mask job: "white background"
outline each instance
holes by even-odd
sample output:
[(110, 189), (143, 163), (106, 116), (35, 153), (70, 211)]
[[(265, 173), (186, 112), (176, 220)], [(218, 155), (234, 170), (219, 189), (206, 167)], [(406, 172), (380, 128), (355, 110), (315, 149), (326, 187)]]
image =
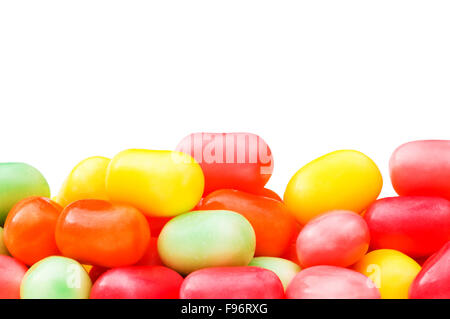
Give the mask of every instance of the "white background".
[(282, 195), (289, 179), (299, 168), (314, 158), (337, 149), (357, 149), (369, 155), (379, 165), (385, 180), (382, 196), (393, 195), (388, 174), (388, 160), (395, 147), (412, 139), (450, 139), (450, 1), (243, 1), (92, 1), (16, 1), (0, 1), (0, 162), (24, 161), (38, 168), (49, 180), (53, 195), (57, 192), (64, 178), (78, 161), (93, 155), (111, 156), (125, 148), (173, 149), (182, 137), (195, 131), (244, 131), (258, 133), (268, 142), (275, 157), (275, 173), (267, 185)]

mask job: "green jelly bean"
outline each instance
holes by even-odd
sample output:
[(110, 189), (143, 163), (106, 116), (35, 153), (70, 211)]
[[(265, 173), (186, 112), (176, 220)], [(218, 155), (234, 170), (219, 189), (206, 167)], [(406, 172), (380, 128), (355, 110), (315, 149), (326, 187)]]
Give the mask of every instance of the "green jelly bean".
[(256, 242), (254, 230), (249, 222), (241, 215), (231, 211), (215, 210), (213, 211), (196, 211), (183, 214), (172, 219), (163, 227), (158, 240), (158, 252), (164, 264), (182, 274), (187, 274), (199, 269), (210, 267), (233, 266), (247, 266), (254, 255)]
[(19, 201), (27, 197), (34, 196), (50, 197), (50, 192), (49, 185), (44, 177), (36, 168), (24, 163), (0, 163), (0, 225), (3, 225), (7, 215), (13, 206)]
[(282, 283), (285, 290), (290, 282), (301, 269), (298, 265), (291, 261), (286, 259), (275, 257), (254, 257), (248, 266), (254, 266), (264, 268), (272, 271), (278, 276)]
[(3, 235), (3, 231), (4, 232), (2, 227), (0, 227), (0, 255), (9, 255), (9, 253), (4, 243)]
[(92, 284), (91, 279), (81, 264), (74, 260), (69, 258), (58, 256), (52, 256), (41, 260), (32, 266), (25, 275), (22, 281), (20, 289), (20, 295), (22, 299), (85, 299), (89, 298), (90, 291)]

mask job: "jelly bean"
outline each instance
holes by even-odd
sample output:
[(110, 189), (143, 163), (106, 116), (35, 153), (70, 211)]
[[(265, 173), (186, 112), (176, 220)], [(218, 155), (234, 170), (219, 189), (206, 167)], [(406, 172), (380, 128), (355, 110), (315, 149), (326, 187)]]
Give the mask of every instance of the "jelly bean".
[(304, 267), (308, 267), (318, 265), (330, 265), (344, 267), (352, 265), (365, 255), (369, 247), (370, 238), (368, 226), (361, 216), (351, 211), (334, 211), (320, 215), (313, 219), (304, 226), (297, 239), (297, 253), (300, 264)]
[(428, 259), (419, 273), (414, 280), (409, 289), (409, 298), (414, 299), (450, 299), (450, 242), (448, 242), (436, 253)]
[(256, 239), (256, 248), (255, 255), (260, 256), (273, 256), (277, 257), (285, 252), (292, 238), (295, 234), (296, 222), (283, 203), (272, 199), (240, 191), (228, 189), (214, 191), (202, 200), (202, 205), (198, 208), (201, 210), (228, 210), (236, 212), (244, 216), (250, 223), (255, 231)]
[(286, 291), (286, 297), (289, 299), (380, 299), (380, 293), (371, 280), (365, 276), (355, 271), (345, 268), (323, 265), (321, 266), (315, 266), (302, 270), (293, 278)]
[(162, 230), (158, 239), (158, 250), (160, 257), (164, 264), (182, 274), (187, 274), (199, 269), (207, 267), (236, 266), (246, 266), (250, 262), (254, 255), (255, 249), (255, 234), (249, 222), (242, 215), (229, 211), (196, 211), (177, 216), (168, 222)]
[(34, 196), (39, 196), (50, 197), (50, 192), (49, 185), (41, 173), (36, 168), (24, 163), (0, 163), (0, 226), (3, 226), (5, 220), (8, 213), (17, 202), (27, 197)]
[(288, 184), (284, 196), (284, 201), (288, 207), (293, 213), (301, 224), (305, 224), (314, 217), (322, 213), (332, 210), (348, 210), (360, 213), (376, 199), (380, 193), (382, 186), (382, 177), (378, 168), (372, 160), (360, 152), (352, 150), (340, 150), (325, 155), (309, 163), (300, 169), (292, 178)]
[(387, 248), (398, 250), (412, 257), (416, 257), (429, 256), (441, 248), (446, 242), (450, 240), (450, 201), (442, 198), (434, 197), (410, 196), (402, 196), (398, 197), (386, 198), (378, 200), (371, 205), (367, 210), (364, 217), (369, 227), (371, 236), (371, 246), (374, 249)]
[(205, 187), (204, 194), (205, 196), (211, 192), (220, 189), (236, 189), (248, 192), (258, 192), (262, 190), (272, 174), (273, 168), (273, 158), (270, 149), (263, 139), (254, 134), (248, 133), (193, 133), (182, 140), (177, 147), (176, 150), (189, 154), (200, 164), (205, 175)]
[(384, 299), (404, 299), (408, 297), (408, 290), (412, 282), (421, 269), (420, 265), (416, 263), (413, 259), (398, 251), (389, 249), (373, 250), (367, 254), (352, 267), (357, 271), (371, 278), (372, 280), (380, 290), (381, 296)]
[(42, 259), (46, 257), (60, 254), (56, 245), (55, 238), (55, 230), (57, 221), (62, 209), (58, 204), (45, 197), (29, 197), (18, 202), (12, 209), (8, 215), (5, 223), (4, 234), (4, 240), (9, 252), (17, 259), (28, 265), (32, 265)]
[(443, 197), (450, 200), (450, 140), (426, 140), (410, 142), (402, 145), (395, 150), (391, 157), (389, 165), (390, 169), (390, 175), (393, 187), (399, 195), (413, 195), (436, 196)]
[(9, 256), (4, 255), (0, 255), (0, 299), (20, 299), (20, 286), (23, 278), (27, 270), (27, 268), (24, 264)]
[(176, 272), (168, 268), (161, 266), (130, 266), (126, 267), (122, 267), (109, 270), (102, 274), (93, 285), (90, 296), (91, 299), (178, 299), (180, 287), (183, 281), (183, 277)]
[(269, 270), (258, 267), (246, 266), (248, 267), (220, 267), (203, 269), (193, 272), (185, 278), (180, 290), (180, 299), (279, 299), (284, 298), (284, 291), (282, 283), (275, 273)]
[(0, 255), (10, 255), (4, 243), (4, 231), (2, 227), (0, 227)]
[(74, 202), (66, 207), (59, 217), (55, 233), (57, 245), (63, 255), (77, 260), (83, 263), (111, 268), (115, 267), (131, 265), (139, 261), (144, 254), (150, 240), (150, 231), (145, 216), (132, 206), (100, 200), (87, 199)]
[(282, 258), (274, 257), (255, 257), (249, 264), (249, 266), (261, 267), (272, 271), (278, 276), (281, 281), (283, 286), (285, 290), (290, 282), (301, 269), (298, 265), (291, 261)]
[(148, 266), (150, 266), (163, 265), (158, 253), (157, 246), (158, 237), (151, 237), (147, 248), (146, 251), (143, 256), (135, 265)]
[(110, 162), (110, 159), (104, 157), (96, 156), (85, 159), (75, 166), (66, 179), (62, 187), (61, 188), (56, 200), (60, 205), (65, 206), (75, 201), (83, 199), (96, 199), (107, 200), (105, 185), (106, 170)]
[(20, 289), (20, 295), (22, 299), (85, 299), (89, 298), (89, 294), (92, 284), (90, 279), (87, 273), (80, 263), (74, 260), (69, 258), (58, 256), (52, 256), (44, 259), (33, 265), (26, 273), (22, 281)]
[(190, 156), (180, 152), (141, 150), (125, 150), (118, 154), (111, 160), (106, 177), (106, 189), (108, 197), (113, 201), (126, 203), (136, 207), (146, 215), (163, 217), (174, 216), (191, 210), (199, 201), (202, 195), (204, 186), (204, 177), (200, 166)]

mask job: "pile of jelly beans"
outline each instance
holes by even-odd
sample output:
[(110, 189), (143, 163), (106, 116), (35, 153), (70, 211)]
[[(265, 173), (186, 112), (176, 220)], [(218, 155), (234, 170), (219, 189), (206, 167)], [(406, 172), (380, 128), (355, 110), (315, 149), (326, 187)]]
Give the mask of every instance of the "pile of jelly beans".
[(173, 151), (131, 149), (120, 152), (111, 159), (98, 156), (87, 158), (73, 168), (56, 196), (51, 197), (48, 183), (38, 170), (26, 163), (0, 163), (0, 298), (185, 298), (282, 298), (297, 299), (320, 298), (450, 298), (450, 140), (413, 141), (400, 146), (392, 154), (389, 165), (392, 184), (399, 196), (378, 199), (383, 182), (379, 169), (369, 157), (355, 150), (338, 150), (318, 158), (300, 168), (287, 184), (283, 199), (265, 186), (272, 174), (274, 165), (272, 153), (264, 140), (251, 133), (196, 133), (185, 137)]

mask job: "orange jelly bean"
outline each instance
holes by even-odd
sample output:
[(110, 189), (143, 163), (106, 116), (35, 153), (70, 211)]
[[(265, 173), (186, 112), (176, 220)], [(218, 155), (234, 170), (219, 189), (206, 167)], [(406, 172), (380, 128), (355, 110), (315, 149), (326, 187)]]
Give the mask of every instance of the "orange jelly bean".
[(61, 206), (49, 199), (44, 197), (29, 197), (18, 202), (12, 209), (8, 215), (5, 223), (4, 234), (4, 238), (5, 244), (9, 252), (17, 259), (28, 265), (32, 265), (42, 259), (46, 257), (59, 254), (55, 239), (55, 229), (58, 218), (62, 210)]
[(150, 231), (147, 221), (142, 213), (132, 206), (112, 203), (102, 200), (85, 199), (74, 202), (65, 208), (61, 214), (56, 227), (56, 242), (63, 255), (77, 260), (86, 264), (95, 265), (109, 268), (132, 265), (139, 261), (143, 256), (148, 246), (150, 238)]

